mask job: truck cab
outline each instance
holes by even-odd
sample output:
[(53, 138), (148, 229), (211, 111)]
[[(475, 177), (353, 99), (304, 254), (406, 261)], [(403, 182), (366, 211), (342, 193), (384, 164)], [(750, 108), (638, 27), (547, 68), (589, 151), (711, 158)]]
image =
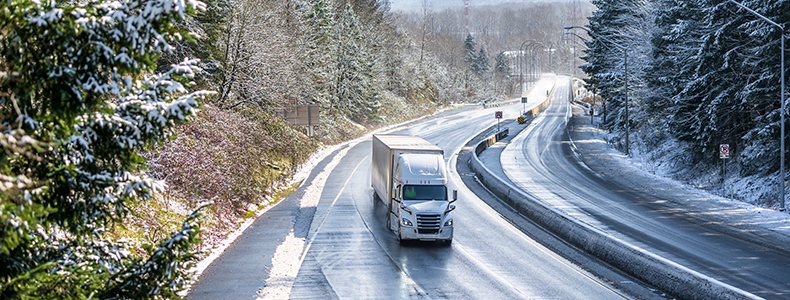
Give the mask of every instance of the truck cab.
[(456, 208), (453, 204), (457, 199), (457, 191), (452, 191), (452, 197), (448, 194), (446, 170), (443, 155), (424, 153), (402, 153), (395, 155), (393, 160), (392, 177), (393, 181), (392, 198), (390, 205), (389, 228), (394, 230), (400, 243), (407, 240), (436, 241), (442, 241), (449, 245), (452, 241), (453, 235), (453, 222), (452, 211)]

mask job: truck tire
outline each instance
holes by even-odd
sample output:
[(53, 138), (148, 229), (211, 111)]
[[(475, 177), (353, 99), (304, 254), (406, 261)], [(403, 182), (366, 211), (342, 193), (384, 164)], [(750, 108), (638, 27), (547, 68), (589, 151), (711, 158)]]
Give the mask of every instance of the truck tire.
[(401, 238), (401, 226), (399, 221), (398, 226), (396, 233), (397, 239), (399, 243), (399, 244), (404, 245), (406, 242), (406, 240)]
[(444, 240), (444, 245), (447, 246), (451, 246), (453, 240), (451, 239), (447, 239), (449, 240)]

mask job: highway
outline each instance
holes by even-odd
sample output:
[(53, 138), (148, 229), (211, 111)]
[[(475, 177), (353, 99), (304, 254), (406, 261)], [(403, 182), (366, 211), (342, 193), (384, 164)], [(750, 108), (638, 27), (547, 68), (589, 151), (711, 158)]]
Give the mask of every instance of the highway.
[[(371, 143), (368, 137), (336, 150), (318, 165), (298, 190), (261, 217), (206, 269), (188, 295), (189, 299), (265, 299), (270, 298), (317, 299), (634, 299), (638, 296), (655, 299), (650, 288), (627, 277), (565, 244), (510, 210), (474, 182), (474, 174), (468, 172), (464, 162), (469, 156), (468, 141), (483, 132), (492, 133), (496, 123), (494, 112), (500, 109), (510, 121), (519, 114), (523, 104), (514, 103), (503, 107), (450, 111), (394, 129), (389, 133), (418, 135), (444, 149), (451, 181), (449, 188), (458, 190), (457, 208), (454, 212), (455, 236), (451, 247), (429, 242), (418, 242), (400, 246), (394, 234), (385, 227), (386, 209), (382, 203), (374, 200), (371, 185)], [(534, 88), (542, 94), (553, 85), (553, 79)], [(320, 194), (318, 202), (308, 199), (311, 191)], [(618, 284), (632, 285), (628, 293), (618, 288)]]
[[(658, 183), (652, 183), (644, 176), (623, 170), (600, 169), (583, 164), (574, 155), (568, 132), (580, 127), (581, 123), (566, 126), (571, 108), (567, 101), (555, 101), (553, 105), (509, 143), (500, 156), (502, 168), (509, 179), (527, 193), (556, 208), (578, 219), (620, 239), (723, 282), (767, 299), (787, 299), (790, 295), (788, 279), (790, 272), (790, 259), (786, 246), (775, 246), (757, 233), (739, 228), (734, 224), (706, 218), (714, 212), (689, 209), (677, 204), (679, 200), (704, 197), (692, 192), (674, 189)], [(556, 94), (568, 94), (569, 79), (558, 80)], [(575, 140), (581, 152), (593, 144), (590, 140)], [(589, 125), (589, 117), (577, 119)]]

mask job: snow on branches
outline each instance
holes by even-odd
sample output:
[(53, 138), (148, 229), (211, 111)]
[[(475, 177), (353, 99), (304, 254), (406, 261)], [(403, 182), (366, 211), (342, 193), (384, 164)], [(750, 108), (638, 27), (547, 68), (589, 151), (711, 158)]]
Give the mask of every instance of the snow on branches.
[[(162, 53), (173, 51), (172, 43), (194, 37), (191, 33), (177, 28), (176, 23), (206, 7), (202, 2), (187, 0), (55, 1), (11, 0), (0, 3), (0, 19), (5, 20), (0, 31), (0, 188), (0, 224), (8, 224), (0, 229), (0, 298), (53, 298), (134, 297), (125, 290), (129, 281), (147, 287), (148, 298), (174, 298), (189, 277), (184, 268), (194, 260), (198, 214), (189, 217), (182, 230), (160, 244), (161, 251), (151, 251), (147, 263), (129, 255), (126, 242), (113, 240), (106, 233), (114, 226), (122, 225), (132, 202), (143, 201), (165, 188), (164, 183), (138, 173), (145, 168), (145, 160), (137, 153), (147, 146), (168, 137), (172, 126), (195, 114), (199, 100), (211, 93), (207, 91), (190, 92), (188, 88), (198, 69), (197, 60), (185, 59), (161, 73), (153, 74)], [(168, 270), (164, 276), (158, 275), (159, 270)]]

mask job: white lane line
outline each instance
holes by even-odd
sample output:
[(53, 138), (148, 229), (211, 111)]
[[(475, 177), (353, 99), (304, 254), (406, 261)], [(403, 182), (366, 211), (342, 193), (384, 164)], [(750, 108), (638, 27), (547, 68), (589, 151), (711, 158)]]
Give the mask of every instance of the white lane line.
[[(409, 292), (410, 299), (431, 299), (423, 288), (419, 286), (393, 257), (389, 251), (384, 246), (377, 236), (373, 232), (368, 223), (362, 215), (356, 203), (356, 198), (352, 193), (353, 204), (361, 220), (372, 237), (382, 251), (389, 259), (392, 264), (399, 270), (401, 278), (402, 278)], [(371, 157), (367, 156), (360, 161), (360, 165)], [(357, 170), (355, 169), (354, 173), (350, 176), (353, 177)]]
[[(264, 287), (257, 292), (257, 299), (285, 299), (289, 298), (295, 280), (303, 262), (306, 254), (314, 238), (305, 246), (305, 239), (294, 237), (293, 228), (282, 244), (277, 247), (272, 259), (272, 267), (266, 280), (264, 280)], [(300, 201), (300, 207), (317, 207), (323, 189), (331, 173), (345, 156), (349, 150), (360, 142), (351, 143), (337, 154), (333, 158), (326, 166), (322, 172), (318, 174), (306, 190), (304, 195)], [(336, 202), (345, 187), (344, 183), (344, 187), (333, 201), (332, 206)]]

